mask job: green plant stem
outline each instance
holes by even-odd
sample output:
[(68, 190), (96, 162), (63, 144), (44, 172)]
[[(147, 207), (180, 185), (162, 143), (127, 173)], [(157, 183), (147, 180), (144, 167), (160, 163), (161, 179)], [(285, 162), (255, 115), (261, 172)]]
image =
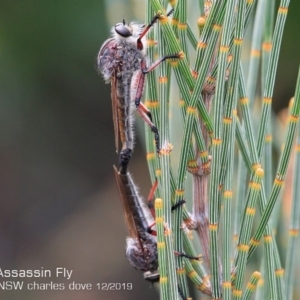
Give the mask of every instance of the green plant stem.
[[(283, 182), (285, 178), (288, 163), (290, 158), (296, 127), (297, 127), (300, 110), (300, 71), (299, 69), (296, 88), (294, 102), (289, 119), (289, 124), (287, 129), (286, 138), (286, 142), (280, 158), (279, 164), (277, 169), (276, 176), (273, 186), (270, 198), (265, 208), (261, 219), (257, 229), (252, 240), (255, 241), (259, 241), (265, 229), (270, 217), (272, 211), (276, 202), (278, 195), (281, 190)], [(249, 250), (249, 254), (251, 254), (257, 246), (257, 243), (253, 243)]]
[(258, 272), (254, 272), (251, 277), (250, 280), (247, 285), (244, 296), (243, 296), (242, 300), (250, 300), (255, 290), (259, 280), (261, 276), (262, 275)]
[(170, 293), (169, 289), (168, 280), (169, 282), (167, 267), (167, 259), (166, 248), (164, 227), (163, 210), (163, 200), (159, 198), (158, 197), (155, 201), (155, 212), (156, 216), (155, 220), (156, 222), (157, 240), (158, 258), (160, 277), (160, 299), (162, 300), (177, 299), (175, 298), (169, 298)]
[[(210, 261), (210, 267), (212, 279), (212, 296), (217, 299), (221, 296), (220, 287), (220, 273), (219, 266), (218, 241), (219, 211), (220, 213), (219, 186), (219, 179), (222, 148), (222, 120), (225, 84), (227, 60), (231, 35), (232, 29), (232, 14), (234, 10), (235, 1), (229, 1), (226, 7), (224, 21), (224, 25), (219, 54), (219, 66), (217, 74), (217, 79), (216, 92), (214, 100), (214, 115), (213, 117), (215, 130), (213, 134), (211, 151), (213, 159), (211, 166), (211, 178), (209, 188), (209, 227)], [(230, 269), (228, 253), (229, 249), (228, 244), (229, 237), (226, 233), (231, 231), (226, 230), (224, 245), (227, 245), (224, 256), (225, 270), (223, 286), (225, 300), (230, 298)], [(228, 218), (228, 207), (230, 207), (228, 197), (224, 197), (226, 211), (226, 215)], [(225, 222), (229, 220), (226, 217)], [(232, 115), (232, 108), (230, 113)]]
[[(196, 288), (200, 290), (204, 293), (208, 295), (211, 295), (211, 286), (208, 274), (206, 272), (203, 266), (203, 261), (185, 259), (185, 267), (187, 274), (188, 272), (189, 279), (190, 277), (195, 285), (196, 283)], [(183, 232), (184, 248), (186, 252), (187, 253), (192, 256), (195, 257), (197, 256), (192, 244), (190, 240), (189, 241), (188, 231), (186, 227), (187, 226), (183, 226)], [(198, 279), (198, 275), (199, 277), (201, 279)], [(190, 264), (187, 263), (190, 262)], [(196, 276), (195, 274), (196, 271)]]
[[(274, 257), (278, 257), (278, 261), (279, 261), (279, 257), (276, 244), (274, 242), (274, 238), (272, 229), (269, 224), (266, 227), (265, 237), (266, 243), (264, 243), (265, 248), (266, 246), (265, 252), (267, 260), (266, 264), (269, 282), (268, 287), (270, 287), (270, 291), (271, 297), (275, 298), (282, 293), (276, 292), (276, 288), (275, 267)], [(258, 162), (258, 157), (254, 142), (254, 137), (250, 119), (249, 101), (245, 93), (244, 79), (243, 74), (240, 68), (240, 97), (241, 109), (243, 114), (246, 132), (247, 138), (249, 142), (250, 148), (250, 152), (252, 163), (252, 174), (256, 167), (260, 165)], [(260, 192), (259, 205), (262, 213), (266, 204), (266, 198), (263, 186)], [(280, 264), (279, 264), (277, 269), (281, 269)], [(239, 253), (238, 255), (235, 261), (238, 261)], [(251, 254), (249, 254), (248, 257), (249, 258)], [(275, 255), (273, 255), (273, 250), (274, 252)]]
[[(160, 104), (158, 100), (156, 80), (156, 75), (155, 71), (154, 71), (147, 74), (146, 78), (147, 82), (146, 87), (146, 95), (145, 104), (151, 112), (154, 124), (159, 127), (159, 106)], [(152, 185), (159, 176), (160, 178), (160, 162), (157, 156), (155, 146), (153, 139), (153, 134), (149, 126), (145, 126), (146, 140), (146, 157), (150, 174)], [(151, 62), (155, 61), (154, 60), (155, 54), (155, 43), (154, 30), (150, 30), (147, 35), (147, 54)], [(151, 5), (147, 0), (146, 9), (146, 22), (149, 23), (153, 16), (153, 11)], [(160, 192), (160, 187), (157, 188), (156, 195), (157, 197), (161, 197)]]
[(285, 278), (286, 300), (293, 300), (293, 288), (295, 280), (295, 276), (296, 262), (295, 258), (297, 254), (297, 248), (298, 250), (297, 243), (299, 246), (299, 240), (298, 236), (300, 221), (300, 201), (299, 203), (300, 187), (299, 183), (300, 181), (300, 131), (298, 126), (297, 140), (295, 147), (295, 157), (293, 179), (293, 188), (292, 199), (291, 214), (289, 230), (289, 238), (287, 252), (286, 260), (285, 267), (286, 265)]
[(279, 52), (283, 35), (283, 31), (287, 15), (289, 3), (289, 0), (282, 0), (279, 7), (274, 32), (272, 43), (272, 48), (268, 67), (267, 71), (267, 75), (264, 88), (263, 97), (263, 102), (262, 115), (259, 129), (259, 133), (258, 137), (257, 144), (258, 157), (261, 158), (262, 156), (265, 140), (265, 136), (268, 118), (270, 117), (270, 113), (273, 93), (275, 82), (276, 71), (278, 63)]
[(257, 83), (257, 79), (259, 68), (260, 57), (261, 49), (261, 42), (263, 30), (263, 26), (261, 26), (261, 21), (265, 15), (266, 7), (266, 2), (268, 1), (263, 0), (259, 0), (257, 6), (254, 23), (253, 33), (252, 35), (251, 54), (250, 58), (248, 78), (247, 85), (247, 92), (250, 103), (251, 110), (253, 109), (256, 87)]

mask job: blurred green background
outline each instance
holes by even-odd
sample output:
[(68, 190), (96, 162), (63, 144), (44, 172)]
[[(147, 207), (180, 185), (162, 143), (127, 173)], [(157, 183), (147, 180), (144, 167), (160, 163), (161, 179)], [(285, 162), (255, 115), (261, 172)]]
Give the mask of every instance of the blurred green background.
[[(106, 1), (99, 0), (77, 1), (39, 0), (8, 1), (2, 0), (0, 4), (0, 228), (0, 268), (5, 269), (50, 269), (54, 272), (56, 267), (65, 267), (74, 271), (71, 281), (94, 284), (93, 291), (19, 291), (0, 291), (0, 298), (4, 300), (13, 299), (84, 299), (89, 300), (109, 298), (114, 299), (138, 299), (138, 295), (143, 295), (143, 299), (157, 299), (157, 290), (142, 279), (142, 275), (127, 264), (124, 252), (126, 232), (111, 166), (119, 161), (115, 151), (110, 96), (110, 86), (105, 84), (95, 69), (95, 60), (100, 46), (109, 35), (110, 27), (124, 18), (144, 22), (144, 1)], [(300, 45), (297, 38), (300, 30), (299, 19), (300, 3), (292, 0), (284, 37), (274, 97), (276, 111), (285, 106), (293, 94), (299, 62)], [(134, 158), (131, 163), (131, 170), (141, 188), (141, 193), (146, 195), (150, 186), (144, 155), (138, 138)], [(133, 291), (97, 291), (95, 284), (100, 282), (133, 282)], [(25, 281), (48, 282), (52, 281), (70, 283), (54, 277), (43, 279), (25, 279)]]
[[(48, 1), (27, 0), (23, 1), (1, 1), (0, 6), (0, 163), (0, 268), (5, 269), (50, 269), (54, 271), (58, 266), (74, 270), (71, 280), (82, 283), (113, 282), (133, 282), (133, 292), (96, 291), (96, 286), (90, 292), (62, 291), (41, 291), (29, 292), (24, 289), (20, 292), (0, 290), (0, 299), (76, 299), (126, 299), (149, 289), (149, 299), (156, 295), (155, 289), (142, 279), (141, 274), (129, 266), (125, 257), (125, 238), (127, 234), (111, 166), (119, 161), (115, 152), (110, 95), (110, 88), (96, 72), (95, 62), (100, 46), (109, 35), (110, 28), (117, 20), (110, 23), (105, 12), (104, 1)], [(138, 161), (143, 161), (145, 175), (144, 186), (147, 192), (150, 185), (141, 151), (138, 144), (131, 170), (137, 172)], [(52, 276), (52, 278), (27, 280), (41, 282), (65, 282)], [(128, 10), (119, 7), (118, 22)], [(142, 23), (144, 11), (140, 11), (140, 19)]]

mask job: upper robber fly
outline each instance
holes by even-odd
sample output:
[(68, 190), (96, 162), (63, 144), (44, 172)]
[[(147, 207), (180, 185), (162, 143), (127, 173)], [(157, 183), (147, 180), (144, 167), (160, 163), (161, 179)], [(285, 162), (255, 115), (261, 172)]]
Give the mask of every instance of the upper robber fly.
[(146, 68), (146, 55), (143, 49), (143, 40), (146, 33), (159, 17), (156, 15), (148, 26), (138, 24), (133, 22), (126, 24), (124, 18), (122, 23), (116, 24), (112, 29), (112, 38), (105, 41), (100, 50), (97, 59), (97, 64), (98, 68), (102, 74), (106, 83), (111, 82), (111, 93), (115, 141), (117, 152), (118, 148), (119, 135), (122, 143), (122, 149), (120, 155), (120, 166), (126, 166), (130, 159), (133, 148), (134, 140), (132, 128), (133, 127), (132, 112), (132, 106), (134, 103), (138, 112), (154, 133), (157, 152), (160, 150), (158, 130), (152, 121), (151, 113), (141, 101), (144, 88), (145, 78), (145, 74), (153, 70), (159, 64), (167, 58), (179, 58), (179, 55), (171, 55), (162, 58), (149, 68)]

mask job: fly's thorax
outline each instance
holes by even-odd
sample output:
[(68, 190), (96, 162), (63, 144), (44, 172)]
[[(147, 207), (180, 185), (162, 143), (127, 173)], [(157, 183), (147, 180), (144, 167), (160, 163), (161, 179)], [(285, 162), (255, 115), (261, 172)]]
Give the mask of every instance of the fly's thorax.
[(125, 41), (121, 40), (117, 41), (113, 40), (109, 40), (104, 43), (99, 52), (97, 59), (97, 67), (100, 72), (103, 76), (105, 81), (109, 82), (111, 77), (114, 73), (118, 80), (122, 80), (122, 78), (127, 78), (132, 77), (133, 73), (141, 68), (141, 62), (145, 60), (144, 54), (135, 47), (133, 47)]
[(141, 62), (145, 60), (145, 57), (143, 53), (135, 47), (131, 47), (133, 46), (125, 41), (118, 41), (117, 44), (117, 49), (116, 56), (115, 58), (118, 63), (118, 68), (121, 72), (133, 74), (135, 71), (140, 69), (141, 67)]

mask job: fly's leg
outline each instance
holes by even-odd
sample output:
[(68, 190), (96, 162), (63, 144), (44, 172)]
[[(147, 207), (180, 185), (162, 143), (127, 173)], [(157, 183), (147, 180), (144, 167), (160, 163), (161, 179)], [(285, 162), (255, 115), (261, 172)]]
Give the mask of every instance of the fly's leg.
[(173, 204), (171, 208), (172, 212), (180, 206), (186, 203), (187, 202), (183, 199), (180, 200), (176, 203), (174, 205)]
[(203, 255), (196, 256), (192, 256), (188, 254), (182, 252), (174, 251), (174, 254), (180, 257), (184, 257), (190, 260), (194, 260), (201, 261), (203, 257), (201, 256)]
[(184, 294), (179, 285), (178, 286), (178, 292), (182, 300), (187, 300), (191, 298), (187, 298)]
[[(156, 15), (155, 15), (149, 24), (148, 24), (139, 37), (137, 41), (137, 48), (140, 50), (144, 49), (143, 48), (143, 44), (141, 40), (146, 34), (154, 24), (160, 17), (162, 15), (158, 14)], [(173, 13), (174, 9), (173, 8), (167, 13), (167, 17), (171, 15)]]
[(157, 178), (156, 178), (154, 183), (150, 191), (147, 200), (148, 198), (148, 207), (150, 211), (153, 218), (154, 220), (155, 218), (155, 212), (153, 202), (154, 194), (156, 190), (158, 185), (158, 181)]
[(160, 150), (159, 137), (158, 129), (157, 128), (152, 121), (152, 117), (151, 113), (147, 107), (141, 102), (141, 99), (143, 92), (145, 81), (145, 74), (146, 74), (152, 71), (161, 63), (167, 59), (178, 59), (181, 57), (178, 53), (174, 55), (168, 55), (163, 57), (157, 61), (150, 67), (147, 69), (144, 61), (141, 62), (141, 72), (137, 75), (136, 82), (137, 80), (136, 87), (136, 94), (134, 98), (135, 104), (137, 111), (143, 119), (149, 126), (154, 135), (157, 153), (159, 154)]
[(158, 129), (154, 124), (152, 121), (152, 117), (151, 113), (147, 107), (141, 102), (139, 100), (138, 106), (135, 101), (137, 111), (146, 123), (150, 128), (153, 133), (154, 133), (154, 137), (156, 148), (157, 153), (159, 154), (160, 150), (159, 135)]
[(154, 137), (156, 146), (157, 153), (159, 153), (160, 152), (159, 137), (158, 129), (157, 128), (152, 121), (152, 117), (151, 113), (145, 105), (140, 101), (143, 93), (144, 86), (145, 80), (145, 76), (143, 72), (139, 72), (136, 76), (136, 93), (134, 97), (135, 104), (137, 112), (139, 113), (142, 118), (150, 128), (153, 133), (154, 133)]
[(183, 55), (179, 53), (177, 54), (167, 55), (163, 57), (158, 60), (148, 68), (145, 68), (145, 65), (141, 65), (143, 74), (146, 74), (154, 70), (159, 64), (168, 59), (180, 59), (182, 56)]

